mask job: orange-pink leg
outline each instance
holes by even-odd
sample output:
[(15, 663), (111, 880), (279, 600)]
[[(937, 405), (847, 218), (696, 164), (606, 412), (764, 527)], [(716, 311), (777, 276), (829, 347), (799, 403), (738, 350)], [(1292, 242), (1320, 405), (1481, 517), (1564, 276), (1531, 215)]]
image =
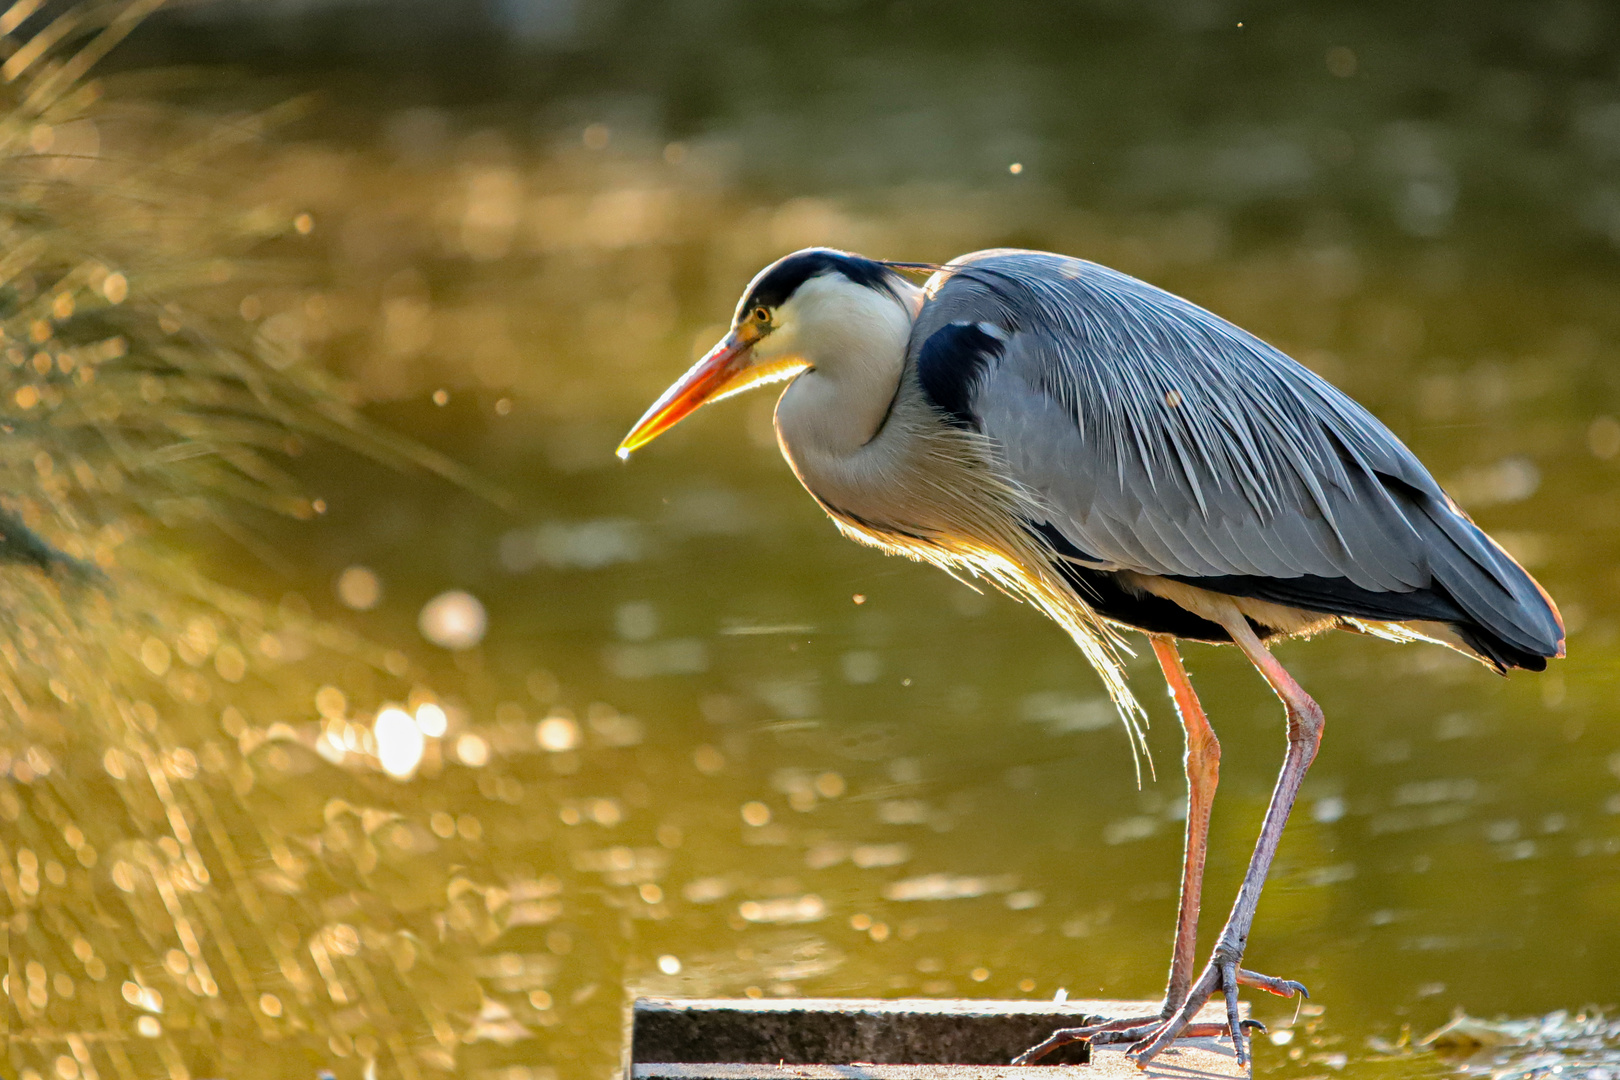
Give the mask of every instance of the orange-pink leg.
[(1166, 1010), (1178, 1010), (1188, 996), (1197, 946), (1197, 931), (1212, 805), (1219, 778), (1220, 746), (1193, 688), (1172, 638), (1153, 636), (1152, 645), (1175, 702), (1185, 737), (1184, 767), (1188, 786), (1184, 847), (1184, 862), (1177, 923), (1166, 995)]
[(1208, 965), (1173, 1014), (1133, 1046), (1130, 1053), (1141, 1068), (1177, 1038), (1189, 1034), (1192, 1019), (1217, 990), (1224, 994), (1228, 1014), (1227, 1023), (1239, 1063), (1246, 1061), (1248, 1056), (1238, 1010), (1238, 986), (1245, 983), (1287, 996), (1305, 991), (1299, 984), (1250, 974), (1239, 967), (1250, 933), (1261, 892), (1287, 820), (1304, 777), (1317, 752), (1323, 729), (1323, 712), (1257, 638), (1246, 620), (1235, 613), (1223, 623), (1235, 642), (1283, 701), (1287, 715), (1287, 752), (1247, 872)]
[[(1111, 1041), (1132, 1041), (1155, 1030), (1178, 1011), (1188, 996), (1196, 952), (1197, 927), (1211, 810), (1219, 773), (1220, 746), (1188, 677), (1174, 642), (1168, 636), (1152, 635), (1151, 643), (1176, 705), (1185, 736), (1184, 764), (1188, 787), (1183, 871), (1176, 931), (1164, 1005), (1160, 1015), (1125, 1018), (1059, 1031), (1014, 1060), (1014, 1064), (1029, 1064), (1059, 1046), (1108, 1033)], [(1217, 1026), (1209, 1032), (1199, 1031), (1190, 1034), (1224, 1034), (1225, 1028)]]

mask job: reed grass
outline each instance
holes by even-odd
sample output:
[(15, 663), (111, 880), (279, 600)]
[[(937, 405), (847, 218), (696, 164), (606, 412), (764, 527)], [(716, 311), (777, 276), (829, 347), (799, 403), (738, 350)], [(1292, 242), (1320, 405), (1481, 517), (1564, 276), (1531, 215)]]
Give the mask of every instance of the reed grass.
[[(273, 249), (304, 228), (295, 214), (241, 214), (221, 195), (235, 182), (228, 156), (278, 121), (276, 112), (221, 122), (109, 100), (91, 74), (95, 63), (158, 4), (153, 0), (74, 4), (47, 20), (37, 0), (21, 0), (0, 13), (0, 550), (0, 885), (6, 894), (7, 991), (0, 1001), (11, 1076), (284, 1076), (290, 1060), (410, 1077), (454, 1066), (455, 1031), (478, 1012), (477, 984), (448, 970), (435, 977), (430, 911), (444, 909), (447, 872), (397, 873), (421, 839), (390, 803), (406, 797), (379, 774), (361, 703), (428, 698), (408, 660), (291, 606), (266, 603), (201, 574), (176, 539), (204, 526), (254, 544), (253, 512), (309, 517), (321, 511), (286, 468), (311, 440), (332, 440), (380, 460), (478, 483), (447, 460), (366, 421), (337, 381), (307, 357), (264, 334), (229, 302), (276, 268)], [(313, 852), (288, 846), (288, 831), (324, 838)]]

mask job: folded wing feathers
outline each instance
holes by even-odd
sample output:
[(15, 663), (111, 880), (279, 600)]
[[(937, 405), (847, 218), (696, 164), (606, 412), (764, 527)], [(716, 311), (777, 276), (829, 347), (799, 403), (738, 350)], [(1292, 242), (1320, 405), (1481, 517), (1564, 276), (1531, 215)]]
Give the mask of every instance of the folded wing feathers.
[[(970, 256), (935, 294), (919, 322), (919, 334), (953, 319), (982, 319), (1003, 326), (1012, 336), (999, 369), (981, 381), (975, 408), (1019, 438), (1067, 440), (1038, 454), (1050, 480), (1076, 445), (1082, 451), (1072, 468), (1092, 472), (1047, 495), (1073, 522), (1056, 524), (1081, 549), (1146, 572), (1184, 575), (1341, 576), (1366, 589), (1405, 593), (1438, 582), (1463, 610), (1513, 646), (1547, 656), (1563, 637), (1555, 612), (1528, 575), (1457, 510), (1415, 458), (1380, 422), (1325, 381), (1257, 338), (1187, 301), (1102, 266), (1050, 255), (1005, 252)], [(1010, 415), (1032, 393), (1054, 401), (1072, 426), (1068, 434), (1045, 432), (1038, 417)]]

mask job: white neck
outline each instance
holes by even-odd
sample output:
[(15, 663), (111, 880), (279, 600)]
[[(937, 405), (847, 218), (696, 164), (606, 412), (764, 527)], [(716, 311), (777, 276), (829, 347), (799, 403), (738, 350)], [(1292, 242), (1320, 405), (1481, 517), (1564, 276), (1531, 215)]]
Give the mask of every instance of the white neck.
[(922, 300), (921, 290), (899, 281), (900, 299), (853, 283), (839, 275), (829, 275), (806, 282), (779, 313), (783, 325), (760, 344), (769, 346), (769, 355), (799, 355), (811, 366), (784, 391), (775, 414), (780, 447), (808, 489), (819, 498), (854, 513), (884, 503), (885, 482), (894, 472), (886, 448), (878, 438), (898, 389), (913, 320)]
[(786, 389), (777, 407), (777, 425), (788, 450), (811, 449), (837, 455), (853, 454), (873, 438), (883, 420), (899, 382), (913, 318), (922, 293), (906, 282), (897, 282), (903, 301), (832, 273), (805, 283), (779, 312), (782, 325), (761, 343), (768, 355), (797, 354), (811, 366)]

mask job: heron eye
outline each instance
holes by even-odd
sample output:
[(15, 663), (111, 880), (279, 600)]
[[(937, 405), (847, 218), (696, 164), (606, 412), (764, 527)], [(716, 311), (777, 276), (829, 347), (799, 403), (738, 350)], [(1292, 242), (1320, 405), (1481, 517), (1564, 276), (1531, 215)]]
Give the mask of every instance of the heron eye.
[(766, 324), (770, 321), (770, 315), (768, 310), (763, 306), (755, 309), (752, 313), (752, 317), (757, 323)]

